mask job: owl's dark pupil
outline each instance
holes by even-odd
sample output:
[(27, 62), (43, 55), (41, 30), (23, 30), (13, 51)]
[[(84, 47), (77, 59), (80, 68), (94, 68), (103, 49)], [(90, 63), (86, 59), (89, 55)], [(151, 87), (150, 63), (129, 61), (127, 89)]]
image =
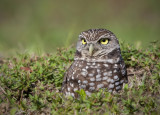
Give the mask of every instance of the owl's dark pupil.
[(105, 42), (107, 40), (103, 39), (102, 42)]

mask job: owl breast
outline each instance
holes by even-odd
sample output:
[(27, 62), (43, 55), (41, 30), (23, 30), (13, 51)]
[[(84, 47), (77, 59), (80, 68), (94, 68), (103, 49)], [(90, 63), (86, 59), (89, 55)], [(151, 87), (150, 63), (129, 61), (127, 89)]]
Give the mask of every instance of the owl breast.
[(76, 60), (71, 66), (65, 76), (65, 78), (63, 82), (62, 91), (64, 94), (74, 96), (72, 97), (77, 97), (78, 95), (76, 92), (77, 90), (84, 89), (84, 90), (88, 96), (89, 95), (93, 92), (97, 91), (100, 89), (104, 89), (104, 88), (108, 89), (109, 92), (118, 91), (121, 89), (122, 89), (122, 85), (125, 81), (125, 77), (124, 77), (126, 73), (125, 66), (123, 63), (114, 63), (116, 64), (101, 62), (89, 62), (80, 60)]

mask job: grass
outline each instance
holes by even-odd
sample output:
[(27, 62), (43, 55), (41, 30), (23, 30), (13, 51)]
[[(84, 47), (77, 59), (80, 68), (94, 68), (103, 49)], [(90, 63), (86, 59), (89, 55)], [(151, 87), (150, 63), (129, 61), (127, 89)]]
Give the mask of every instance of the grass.
[(102, 90), (96, 93), (93, 93), (91, 97), (87, 97), (84, 91), (82, 90), (79, 91), (80, 97), (79, 99), (74, 99), (71, 97), (65, 98), (60, 92), (61, 85), (65, 71), (70, 65), (73, 61), (74, 54), (75, 50), (74, 48), (64, 49), (65, 48), (58, 49), (56, 54), (52, 55), (48, 54), (41, 56), (31, 55), (26, 53), (22, 54), (18, 54), (14, 57), (1, 59), (0, 62), (0, 114), (12, 114), (10, 115), (19, 114), (52, 114), (56, 115), (61, 114), (102, 114), (106, 115), (111, 114), (160, 114), (160, 47), (157, 42), (151, 43), (148, 49), (137, 49), (130, 45), (122, 42), (121, 45), (122, 55), (126, 64), (128, 73), (129, 83), (125, 85), (123, 90), (118, 94), (113, 95), (106, 91)]

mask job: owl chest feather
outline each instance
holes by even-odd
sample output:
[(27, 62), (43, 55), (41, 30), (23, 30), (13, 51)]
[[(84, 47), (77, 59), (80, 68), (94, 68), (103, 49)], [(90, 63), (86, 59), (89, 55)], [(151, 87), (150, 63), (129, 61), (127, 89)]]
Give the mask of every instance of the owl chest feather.
[(96, 91), (102, 88), (107, 88), (109, 92), (112, 92), (114, 90), (119, 90), (123, 87), (120, 86), (122, 85), (124, 81), (123, 76), (121, 69), (121, 68), (123, 65), (119, 63), (120, 64), (113, 64), (101, 62), (95, 62), (79, 61), (75, 61), (70, 68), (69, 73), (69, 77), (68, 75), (67, 81), (69, 84), (68, 86), (74, 87), (73, 90), (74, 92), (74, 89), (81, 90), (79, 89), (83, 89), (86, 91), (86, 95), (88, 92), (88, 95), (92, 92)]

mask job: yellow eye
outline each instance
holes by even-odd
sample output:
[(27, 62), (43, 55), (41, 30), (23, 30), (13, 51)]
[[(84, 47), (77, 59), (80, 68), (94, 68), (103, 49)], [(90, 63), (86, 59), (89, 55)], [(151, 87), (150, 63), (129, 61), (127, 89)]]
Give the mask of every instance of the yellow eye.
[(85, 39), (82, 39), (82, 44), (85, 45), (87, 43)]
[(106, 38), (104, 38), (100, 40), (100, 43), (104, 45), (106, 45), (108, 43), (108, 39)]

